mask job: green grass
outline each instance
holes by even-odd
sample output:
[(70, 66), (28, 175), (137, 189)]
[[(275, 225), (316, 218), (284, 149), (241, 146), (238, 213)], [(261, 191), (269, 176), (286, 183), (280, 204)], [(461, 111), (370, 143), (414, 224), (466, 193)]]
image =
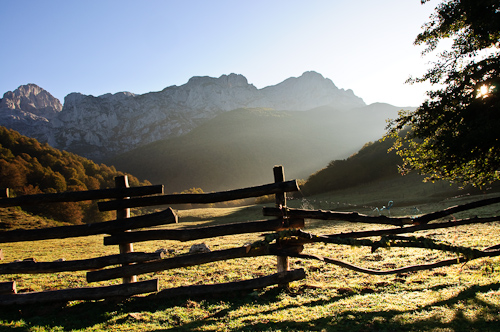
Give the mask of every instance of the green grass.
[[(305, 268), (307, 279), (291, 283), (288, 290), (273, 287), (244, 293), (215, 295), (208, 298), (180, 298), (168, 300), (154, 300), (141, 296), (132, 299), (65, 303), (4, 308), (0, 309), (0, 330), (13, 331), (305, 331), (495, 331), (500, 329), (500, 258), (483, 258), (465, 264), (419, 272), (385, 276), (369, 276), (317, 261), (290, 258), (291, 269)], [(351, 191), (289, 201), (290, 205), (310, 205), (314, 208), (328, 208), (332, 201), (339, 210), (364, 209), (364, 213), (377, 213), (371, 208), (389, 200), (394, 200), (391, 215), (407, 215), (415, 206), (421, 211), (436, 210), (488, 196), (447, 196), (436, 191), (432, 203), (420, 193), (405, 194), (409, 204), (405, 205), (391, 195), (403, 193), (389, 184), (366, 187), (362, 194), (358, 187)], [(140, 276), (139, 281), (158, 277), (161, 289), (193, 284), (226, 282), (252, 278), (275, 273), (276, 257), (259, 257), (206, 264), (194, 267), (164, 271)], [(396, 248), (379, 250), (371, 254), (369, 248), (341, 246), (317, 243), (306, 246), (305, 253), (331, 257), (365, 267), (377, 269), (389, 269), (454, 257), (453, 255), (422, 249)], [(33, 257), (40, 261), (49, 261), (59, 259), (89, 258), (118, 252), (117, 246), (105, 247), (102, 243), (102, 235), (83, 238), (0, 244), (6, 262)], [(180, 224), (165, 227), (190, 227), (248, 220), (263, 219), (260, 205), (237, 208), (179, 210)], [(498, 222), (450, 229), (434, 230), (419, 234), (461, 245), (482, 248), (499, 242)], [(87, 286), (84, 272), (35, 275), (3, 275), (0, 281), (15, 280), (20, 292)], [(234, 247), (261, 239), (260, 234), (246, 234), (190, 242), (156, 241), (135, 244), (135, 251), (153, 251), (160, 248), (172, 249), (171, 256), (186, 253), (192, 244), (204, 242), (214, 250)], [(378, 227), (357, 224), (306, 220), (306, 230), (316, 234), (327, 234)], [(470, 215), (484, 215), (499, 214), (499, 204), (472, 211)], [(90, 284), (94, 286), (114, 284), (121, 281), (116, 280)], [(0, 212), (1, 222), (7, 222), (9, 212)]]

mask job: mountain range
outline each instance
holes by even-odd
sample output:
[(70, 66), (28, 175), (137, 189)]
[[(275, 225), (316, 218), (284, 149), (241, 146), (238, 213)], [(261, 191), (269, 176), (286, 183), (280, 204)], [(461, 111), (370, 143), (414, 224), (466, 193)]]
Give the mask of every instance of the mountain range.
[(331, 80), (315, 72), (307, 72), (299, 77), (290, 78), (276, 85), (258, 89), (242, 75), (232, 74), (219, 77), (193, 77), (185, 85), (168, 87), (160, 91), (138, 95), (128, 92), (101, 95), (97, 97), (75, 93), (66, 96), (63, 105), (48, 92), (34, 84), (24, 85), (13, 91), (5, 93), (0, 101), (0, 124), (59, 149), (66, 150), (99, 162), (109, 162), (119, 169), (156, 183), (165, 184), (167, 193), (200, 186), (203, 190), (220, 190), (272, 181), (272, 165), (284, 164), (288, 178), (304, 178), (326, 165), (330, 160), (346, 158), (363, 146), (366, 142), (379, 139), (384, 133), (386, 119), (395, 117), (400, 107), (379, 103), (368, 105), (351, 90), (338, 89)]
[(54, 147), (70, 151), (97, 161), (158, 140), (182, 135), (208, 120), (223, 112), (244, 107), (267, 107), (279, 110), (295, 110), (302, 111), (325, 105), (334, 105), (339, 109), (347, 109), (366, 105), (362, 99), (354, 95), (352, 91), (337, 88), (332, 81), (315, 72), (307, 72), (297, 78), (290, 78), (276, 85), (258, 89), (247, 81), (244, 76), (235, 74), (223, 75), (219, 78), (205, 77), (193, 77), (185, 85), (168, 87), (161, 91), (138, 95), (128, 92), (101, 95), (97, 97), (72, 92), (64, 98), (64, 106), (47, 92), (34, 84), (23, 86), (12, 92), (6, 92), (0, 102), (0, 123), (25, 135), (33, 137)]

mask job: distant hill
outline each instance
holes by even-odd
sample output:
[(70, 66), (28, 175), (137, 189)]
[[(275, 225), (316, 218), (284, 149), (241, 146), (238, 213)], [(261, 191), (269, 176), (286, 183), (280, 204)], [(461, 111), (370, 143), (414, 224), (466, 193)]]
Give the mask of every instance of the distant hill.
[(319, 194), (326, 192), (346, 189), (385, 178), (399, 176), (398, 167), (402, 162), (402, 158), (393, 151), (388, 153), (388, 149), (392, 146), (394, 140), (388, 139), (367, 143), (356, 153), (345, 159), (332, 160), (326, 167), (310, 175), (306, 182), (301, 187), (301, 192), (306, 196)]
[(385, 119), (395, 117), (399, 108), (386, 104), (374, 104), (345, 111), (329, 106), (324, 106), (308, 111), (279, 111), (261, 108), (255, 109), (239, 109), (223, 113), (194, 129), (186, 135), (153, 143), (112, 158), (106, 161), (121, 170), (129, 172), (141, 178), (146, 178), (152, 182), (165, 185), (165, 192), (179, 192), (192, 187), (198, 187), (206, 191), (225, 190), (268, 183), (273, 181), (272, 167), (277, 164), (284, 165), (287, 179), (307, 177), (333, 159), (346, 158), (359, 149), (368, 141), (377, 139), (384, 134)]
[[(15, 131), (0, 126), (0, 188), (9, 188), (14, 195), (46, 193), (69, 191), (102, 189), (114, 187), (114, 177), (124, 175), (113, 167), (109, 167), (103, 164), (99, 165), (90, 160), (65, 151), (55, 149), (46, 144), (41, 144), (35, 139), (24, 136)], [(54, 203), (36, 207), (30, 206), (23, 209), (62, 221), (76, 224), (84, 222), (93, 222), (105, 219), (109, 214), (97, 212), (96, 204), (89, 204), (89, 202)], [(129, 174), (129, 182), (131, 186), (148, 185), (148, 181), (141, 182), (135, 177)]]
[[(486, 188), (475, 188), (471, 186), (461, 188), (456, 184), (446, 181), (438, 181), (438, 183), (422, 183), (425, 177), (415, 172), (402, 177), (397, 166), (402, 164), (402, 159), (395, 151), (387, 152), (394, 143), (394, 139), (380, 139), (374, 142), (368, 142), (357, 152), (344, 159), (336, 159), (329, 162), (327, 166), (312, 174), (308, 177), (306, 182), (301, 185), (301, 191), (300, 195), (307, 196), (344, 191), (361, 190), (367, 185), (373, 187), (372, 183), (377, 183), (382, 187), (389, 183), (393, 186), (403, 186), (419, 188), (425, 191), (425, 187), (435, 194), (437, 199), (441, 195), (457, 195), (474, 194), (490, 192), (498, 192), (500, 188), (500, 183), (495, 183)], [(425, 194), (421, 201), (431, 201), (432, 197)], [(406, 195), (413, 201), (420, 201), (420, 199)]]

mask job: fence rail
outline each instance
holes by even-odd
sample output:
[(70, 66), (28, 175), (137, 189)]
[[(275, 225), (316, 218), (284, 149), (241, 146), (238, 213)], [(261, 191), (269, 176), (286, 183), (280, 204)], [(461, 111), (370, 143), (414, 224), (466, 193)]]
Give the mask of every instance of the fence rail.
[(146, 253), (142, 252), (131, 252), (133, 253), (119, 254), (99, 257), (95, 258), (79, 260), (60, 261), (50, 262), (38, 262), (31, 260), (0, 264), (0, 274), (27, 274), (48, 273), (63, 272), (82, 271), (96, 269), (100, 269), (108, 266), (131, 263), (138, 263), (163, 259), (165, 256), (163, 252)]
[(99, 209), (105, 211), (128, 208), (177, 204), (208, 204), (248, 198), (298, 191), (299, 188), (296, 180), (286, 182), (276, 183), (228, 191), (198, 194), (184, 194), (164, 195), (127, 199), (129, 200), (102, 202), (98, 203)]
[(63, 302), (79, 300), (96, 300), (113, 297), (129, 297), (135, 295), (154, 292), (158, 292), (158, 280), (155, 279), (132, 283), (117, 285), (97, 287), (72, 288), (68, 289), (58, 290), (39, 292), (21, 293), (5, 295), (0, 295), (0, 305), (22, 305), (38, 303), (57, 302)]
[[(0, 207), (79, 201), (86, 200), (116, 199), (98, 204), (100, 211), (117, 210), (117, 219), (99, 223), (26, 230), (21, 229), (17, 230), (0, 232), (0, 243), (57, 239), (103, 234), (111, 234), (103, 239), (105, 245), (120, 245), (120, 254), (87, 259), (55, 262), (37, 262), (33, 260), (0, 264), (0, 274), (13, 274), (52, 273), (56, 272), (90, 270), (87, 274), (88, 282), (118, 278), (123, 278), (124, 285), (116, 286), (70, 289), (55, 291), (16, 294), (15, 282), (2, 283), (5, 290), (0, 292), (0, 305), (19, 304), (42, 302), (106, 298), (112, 296), (127, 296), (158, 291), (157, 281), (137, 283), (135, 277), (143, 271), (159, 271), (175, 267), (197, 265), (206, 262), (230, 259), (241, 257), (254, 257), (262, 255), (275, 255), (280, 253), (272, 247), (253, 248), (249, 246), (202, 254), (165, 258), (163, 253), (134, 253), (132, 243), (136, 242), (171, 239), (182, 241), (228, 235), (304, 228), (304, 220), (300, 218), (278, 218), (270, 220), (258, 220), (190, 229), (146, 229), (150, 227), (178, 223), (178, 217), (170, 207), (163, 211), (130, 218), (130, 208), (137, 207), (177, 204), (207, 204), (270, 195), (278, 195), (299, 190), (296, 180), (280, 181), (270, 184), (215, 193), (163, 195), (163, 186), (150, 186), (129, 188), (126, 176), (115, 178), (117, 188), (100, 190), (33, 195), (8, 198), (8, 190), (5, 190), (5, 198), (0, 199)], [(184, 293), (196, 294), (229, 287), (233, 288), (264, 287), (273, 283), (282, 283), (306, 277), (303, 269), (294, 271), (283, 271), (271, 276), (227, 284), (210, 285), (164, 290), (157, 295), (162, 296)], [(276, 166), (274, 172), (283, 173), (282, 166)], [(116, 267), (98, 270), (109, 266)]]
[(48, 203), (65, 202), (72, 202), (92, 200), (96, 200), (117, 198), (137, 196), (141, 196), (159, 194), (163, 194), (163, 185), (155, 185), (149, 186), (123, 188), (115, 188), (95, 190), (66, 192), (46, 194), (27, 195), (8, 198), (8, 190), (5, 195), (7, 198), (0, 199), (0, 207), (22, 206), (29, 205), (35, 205)]
[[(299, 190), (296, 180), (286, 181), (281, 165), (273, 168), (274, 183), (258, 186), (215, 193), (163, 195), (163, 186), (153, 186), (129, 188), (126, 176), (115, 179), (117, 188), (91, 191), (36, 195), (8, 198), (8, 190), (1, 190), (0, 207), (85, 200), (115, 199), (97, 203), (101, 211), (117, 210), (117, 219), (100, 223), (29, 230), (17, 230), (0, 232), (0, 243), (67, 238), (103, 234), (103, 245), (119, 245), (120, 254), (87, 259), (53, 262), (24, 261), (0, 264), (0, 275), (16, 274), (49, 273), (68, 271), (87, 271), (86, 278), (89, 283), (122, 278), (124, 283), (120, 285), (80, 288), (17, 294), (15, 282), (0, 282), (0, 305), (22, 304), (42, 302), (99, 299), (117, 296), (130, 296), (148, 293), (154, 297), (190, 296), (220, 292), (260, 288), (275, 284), (286, 286), (289, 282), (306, 278), (303, 269), (289, 271), (289, 257), (319, 260), (364, 273), (381, 275), (428, 269), (455, 264), (479, 257), (492, 257), (500, 255), (500, 244), (481, 250), (435, 244), (431, 249), (442, 250), (457, 250), (462, 256), (457, 259), (441, 261), (384, 271), (365, 268), (330, 258), (310, 255), (302, 252), (305, 244), (318, 242), (341, 244), (353, 244), (371, 246), (373, 251), (388, 244), (388, 238), (394, 246), (423, 247), (416, 238), (397, 235), (425, 230), (499, 221), (500, 217), (474, 218), (444, 222), (432, 222), (438, 219), (457, 212), (493, 204), (500, 203), (500, 197), (482, 200), (411, 218), (375, 217), (352, 212), (294, 209), (287, 207), (286, 193)], [(136, 282), (137, 275), (233, 259), (260, 256), (277, 256), (277, 273), (256, 279), (209, 285), (194, 285), (158, 290), (158, 279)], [(263, 207), (262, 215), (275, 218), (267, 220), (252, 220), (221, 225), (183, 229), (147, 229), (156, 226), (178, 223), (180, 219), (171, 208), (141, 216), (131, 217), (129, 208), (178, 204), (207, 204), (263, 196), (275, 195), (275, 207)], [(266, 232), (264, 240), (240, 247), (204, 253), (166, 257), (162, 252), (148, 253), (133, 252), (133, 242), (167, 240), (186, 241), (239, 234), (256, 233)], [(312, 219), (397, 226), (392, 228), (325, 235), (314, 235), (303, 231), (305, 219)], [(366, 239), (381, 236), (380, 240)], [(0, 248), (0, 260), (3, 253)]]
[(170, 207), (164, 211), (136, 217), (121, 219), (98, 223), (81, 225), (62, 226), (42, 229), (16, 230), (0, 232), (0, 243), (12, 242), (31, 241), (77, 237), (101, 234), (109, 234), (120, 231), (131, 229), (142, 228), (174, 223), (178, 221), (177, 216)]
[(285, 223), (283, 219), (251, 221), (213, 226), (184, 229), (174, 229), (146, 230), (123, 233), (116, 235), (109, 236), (104, 238), (104, 245), (113, 245), (130, 242), (138, 242), (158, 240), (167, 240), (188, 241), (230, 235), (271, 231), (281, 231), (293, 228), (304, 228), (304, 219), (294, 218), (292, 219), (287, 219)]

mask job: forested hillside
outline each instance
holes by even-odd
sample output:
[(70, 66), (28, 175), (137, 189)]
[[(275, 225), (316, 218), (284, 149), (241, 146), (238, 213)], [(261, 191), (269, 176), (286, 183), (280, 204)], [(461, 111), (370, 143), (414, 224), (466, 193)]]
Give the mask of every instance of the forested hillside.
[[(68, 152), (55, 149), (46, 144), (40, 144), (37, 140), (21, 135), (17, 132), (0, 126), (0, 188), (10, 188), (13, 195), (18, 195), (59, 192), (66, 191), (91, 190), (114, 187), (114, 177), (125, 174), (117, 171), (113, 166), (109, 167), (103, 164), (99, 165), (90, 160)], [(97, 211), (96, 205), (89, 202), (70, 202), (66, 203), (56, 203), (33, 207), (22, 207), (27, 211), (47, 216), (57, 220), (78, 224), (99, 221), (109, 217), (109, 215)], [(151, 184), (147, 181), (142, 183), (133, 176), (129, 175), (129, 182), (131, 186), (146, 185)]]
[(401, 164), (401, 158), (394, 152), (388, 152), (388, 149), (393, 145), (393, 140), (387, 139), (368, 143), (358, 152), (343, 160), (332, 160), (327, 167), (311, 175), (301, 189), (305, 195), (312, 195), (330, 191), (339, 190), (365, 183), (385, 177), (398, 175), (398, 164)]

